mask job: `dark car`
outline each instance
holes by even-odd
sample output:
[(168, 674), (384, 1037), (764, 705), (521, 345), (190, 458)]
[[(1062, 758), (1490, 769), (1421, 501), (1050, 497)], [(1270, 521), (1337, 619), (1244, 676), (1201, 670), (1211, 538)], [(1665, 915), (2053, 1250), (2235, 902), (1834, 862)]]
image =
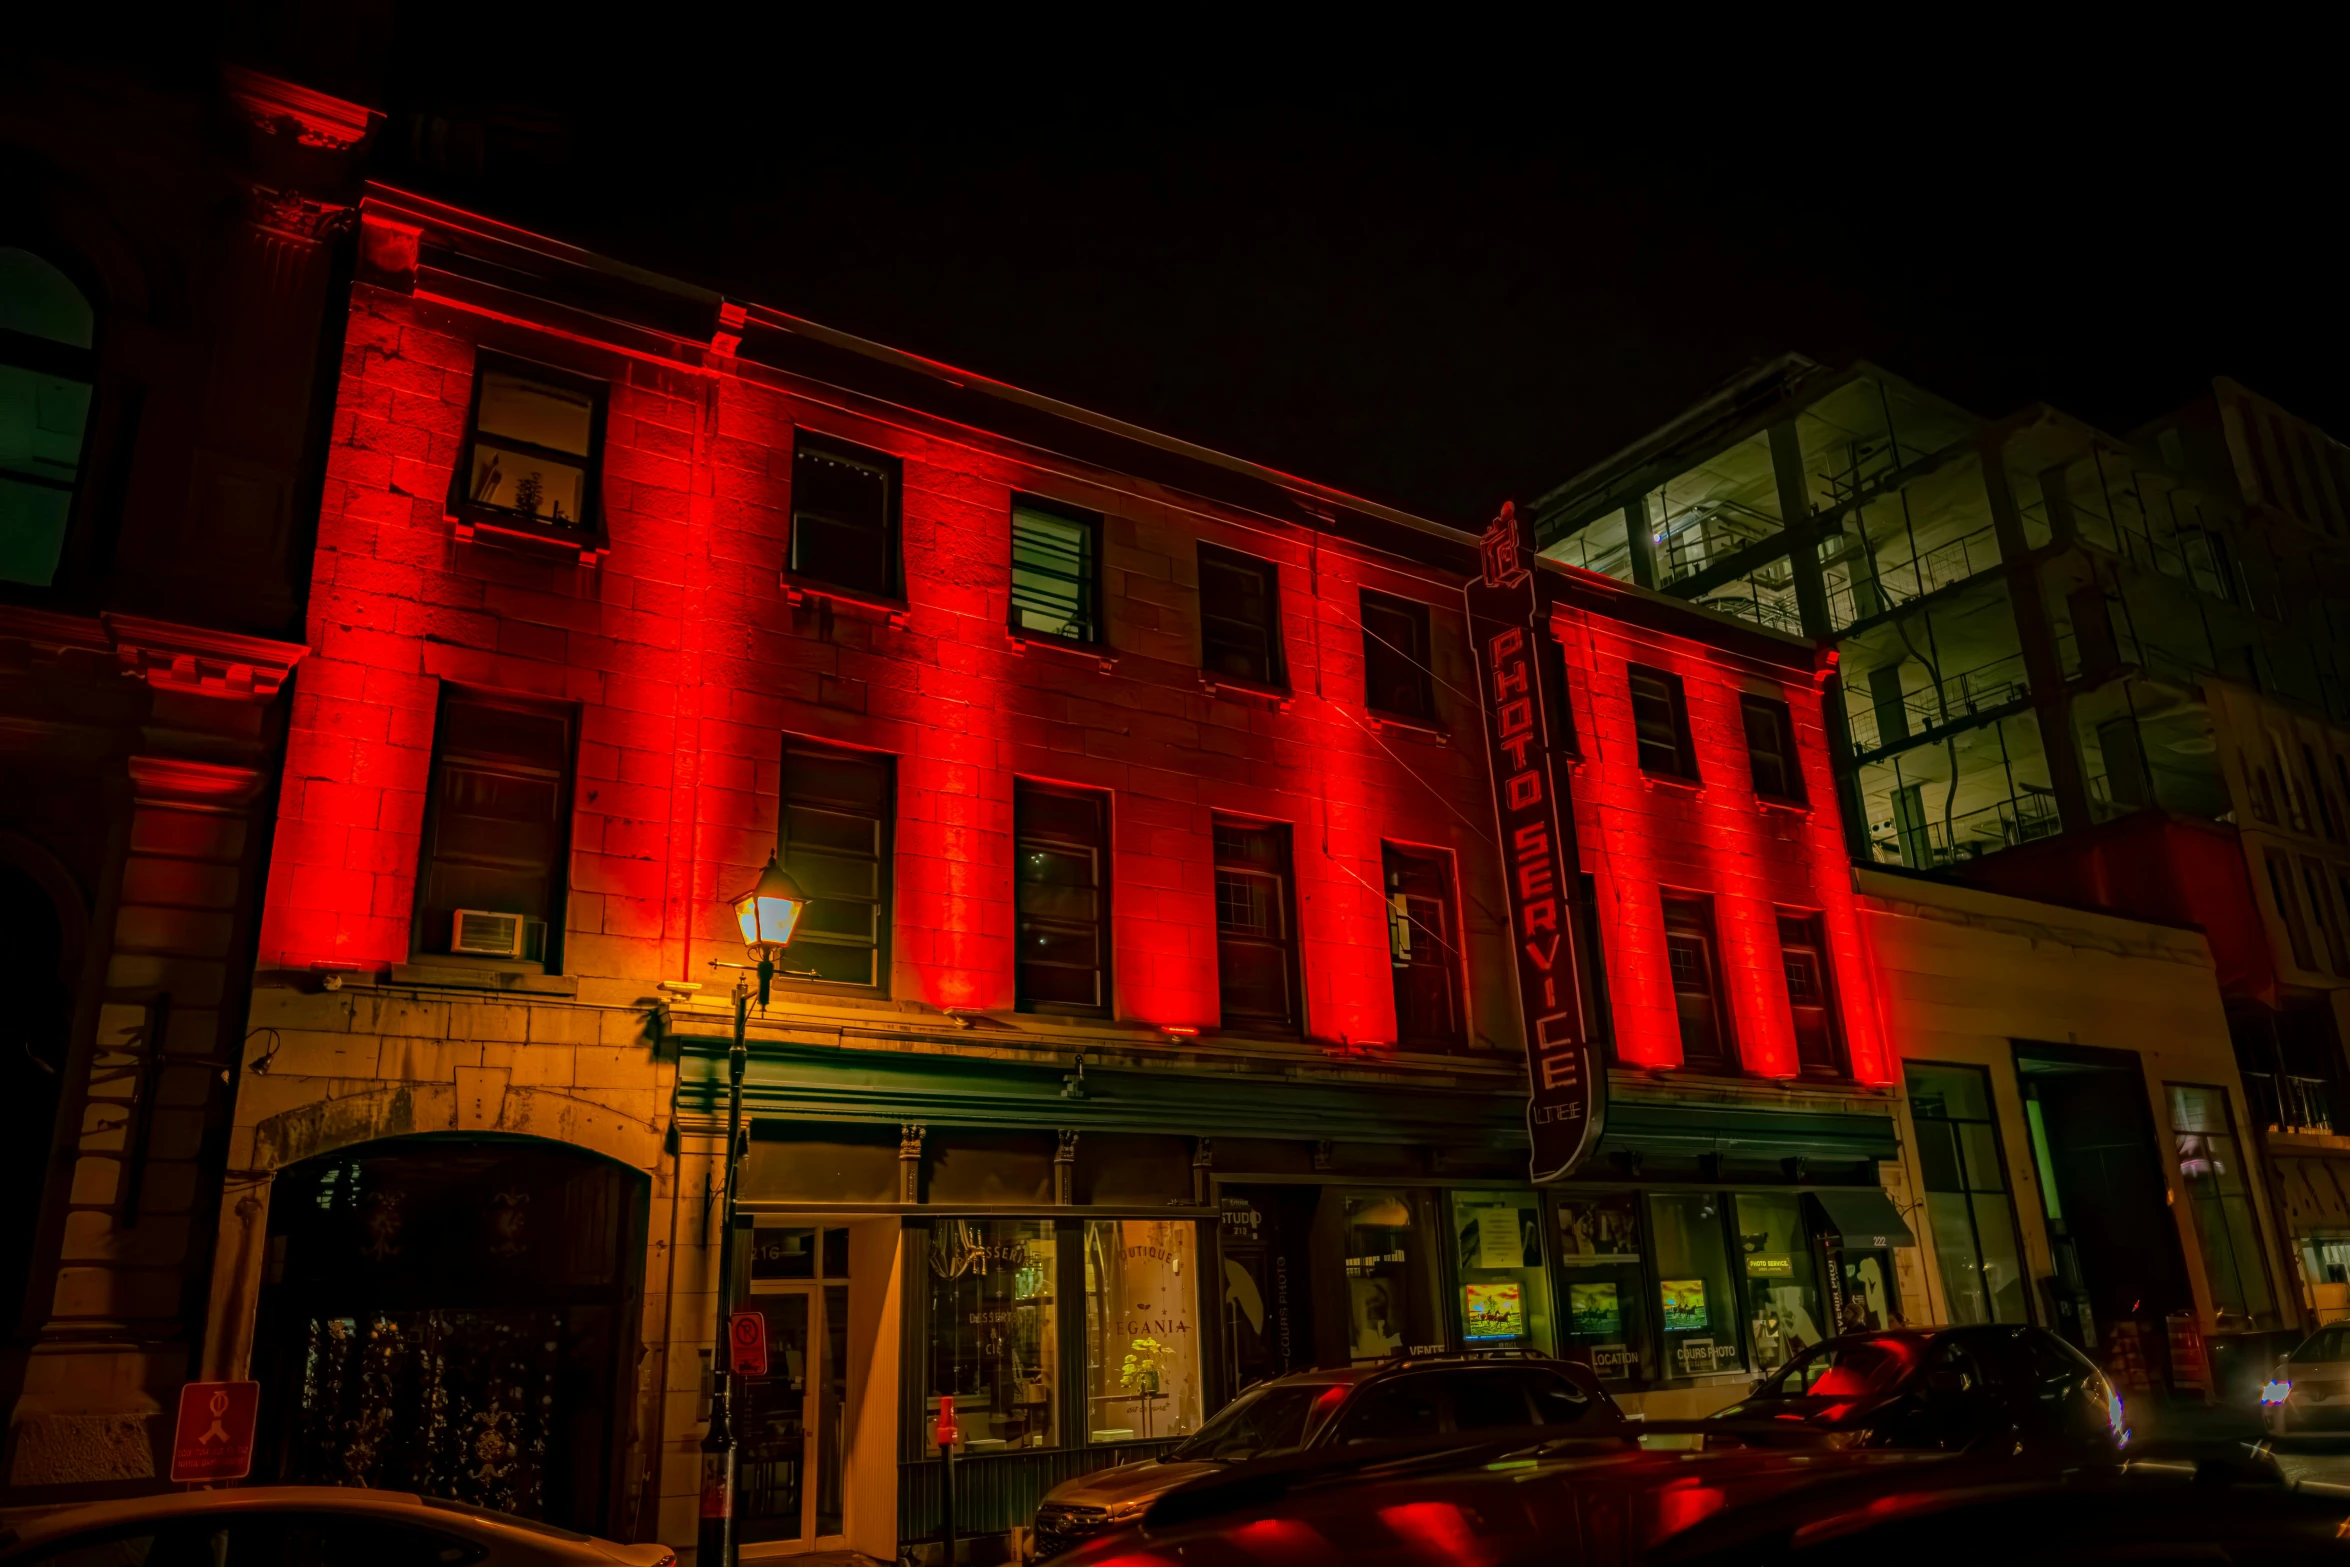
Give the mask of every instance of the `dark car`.
[(1711, 1452), (1563, 1452), (1564, 1443), (1357, 1459), (1346, 1451), (1310, 1452), (1190, 1483), (1156, 1502), (1136, 1525), (1081, 1547), (1063, 1567), (1437, 1567), (1754, 1567), (1766, 1563), (1919, 1567), (1929, 1563), (2228, 1567), (2300, 1567), (2350, 1559), (2343, 1500), (2288, 1490), (2272, 1467), (2246, 1461), (2085, 1467), (1910, 1452), (1773, 1449)]
[(1751, 1395), (1711, 1417), (1723, 1427), (1706, 1445), (1816, 1444), (2028, 1456), (2078, 1462), (2113, 1461), (2129, 1439), (2120, 1404), (2103, 1373), (2079, 1351), (2043, 1329), (2013, 1326), (1981, 1326), (1921, 1331), (1891, 1331), (1841, 1336), (1807, 1349), (1755, 1388)]
[(1058, 1554), (1103, 1531), (1138, 1518), (1157, 1498), (1190, 1481), (1226, 1473), (1235, 1465), (1311, 1450), (1494, 1436), (1510, 1434), (1596, 1440), (1628, 1447), (1631, 1428), (1588, 1370), (1536, 1357), (1504, 1359), (1432, 1357), (1292, 1374), (1247, 1388), (1196, 1433), (1160, 1459), (1098, 1470), (1063, 1483), (1043, 1497), (1030, 1536), (1032, 1555), (1038, 1561)]

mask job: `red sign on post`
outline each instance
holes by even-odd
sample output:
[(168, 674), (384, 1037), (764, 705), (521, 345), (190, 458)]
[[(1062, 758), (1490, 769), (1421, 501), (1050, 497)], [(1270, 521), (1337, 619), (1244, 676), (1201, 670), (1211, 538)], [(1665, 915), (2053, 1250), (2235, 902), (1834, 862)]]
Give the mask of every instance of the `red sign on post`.
[(187, 1383), (182, 1388), (175, 1431), (170, 1477), (173, 1482), (239, 1481), (249, 1475), (253, 1455), (258, 1404), (258, 1383), (253, 1381)]
[(743, 1311), (733, 1314), (729, 1324), (730, 1368), (736, 1375), (763, 1376), (768, 1375), (768, 1359), (765, 1317), (759, 1311)]

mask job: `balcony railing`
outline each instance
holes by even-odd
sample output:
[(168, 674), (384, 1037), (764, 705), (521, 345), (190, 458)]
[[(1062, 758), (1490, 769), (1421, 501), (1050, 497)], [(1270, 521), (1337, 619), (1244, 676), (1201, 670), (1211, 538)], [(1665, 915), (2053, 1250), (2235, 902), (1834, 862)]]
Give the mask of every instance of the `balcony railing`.
[[(2001, 559), (1993, 527), (1987, 525), (1963, 536), (1914, 554), (1904, 552), (1905, 538), (1889, 539), (1881, 549), (1863, 545), (1852, 559), (1839, 563), (1822, 559), (1832, 574), (1828, 594), (1831, 619), (1839, 631), (1998, 566)], [(1832, 539), (1821, 544), (1824, 557), (1843, 543)], [(1845, 574), (1841, 582), (1832, 577), (1839, 569)]]
[(1872, 856), (1877, 862), (1921, 869), (1941, 867), (1982, 857), (2008, 847), (2057, 835), (2062, 829), (2052, 794), (2032, 788), (2011, 798), (1955, 815), (1947, 821), (1937, 813), (1905, 832), (1897, 822), (1873, 822), (1870, 830)]
[(2331, 1085), (2323, 1079), (2282, 1073), (2244, 1072), (2243, 1077), (2257, 1124), (2271, 1132), (2334, 1135), (2335, 1123), (2331, 1107)]
[(1846, 687), (1854, 751), (1866, 754), (1947, 724), (2024, 700), (2029, 694), (2023, 657), (2020, 651), (1950, 676), (1903, 696), (1900, 704), (1906, 734), (1887, 738), (1882, 732), (1882, 714), (1875, 704), (1866, 700), (1869, 693), (1858, 681)]

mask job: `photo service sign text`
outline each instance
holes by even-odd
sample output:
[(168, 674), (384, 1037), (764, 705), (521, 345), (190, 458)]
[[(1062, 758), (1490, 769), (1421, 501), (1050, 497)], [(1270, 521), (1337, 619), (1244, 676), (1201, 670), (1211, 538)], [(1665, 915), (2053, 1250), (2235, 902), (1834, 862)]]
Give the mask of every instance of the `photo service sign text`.
[(1605, 1117), (1606, 1079), (1590, 1019), (1578, 926), (1589, 915), (1581, 905), (1579, 865), (1557, 743), (1568, 694), (1561, 686), (1563, 665), (1544, 645), (1550, 634), (1537, 573), (1528, 567), (1529, 545), (1512, 505), (1506, 503), (1482, 538), (1482, 573), (1465, 588), (1471, 640), (1478, 660), (1501, 850), (1508, 888), (1521, 1016), (1525, 1018), (1530, 1078), (1528, 1121), (1532, 1181), (1555, 1182), (1583, 1164), (1598, 1143)]

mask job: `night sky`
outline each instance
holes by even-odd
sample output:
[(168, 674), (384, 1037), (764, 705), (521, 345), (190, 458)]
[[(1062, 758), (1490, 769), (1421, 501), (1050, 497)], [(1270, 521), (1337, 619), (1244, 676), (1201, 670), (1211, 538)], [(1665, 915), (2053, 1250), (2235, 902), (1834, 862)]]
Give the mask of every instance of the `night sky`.
[[(1835, 365), (1867, 357), (1987, 416), (2042, 399), (2117, 432), (2138, 426), (2228, 373), (2350, 437), (2340, 235), (2345, 186), (2333, 96), (2208, 60), (2066, 62), (2053, 42), (1982, 60), (1974, 91), (1937, 90), (1890, 35), (1884, 54), (1727, 76), (1562, 69), (1533, 89), (1470, 88), (1510, 54), (1412, 73), (1254, 59), (1247, 79), (1116, 50), (1111, 68), (932, 38), (918, 60), (890, 40), (715, 27), (620, 36), (440, 1), (399, 5), (372, 95), (391, 112), (377, 175), (637, 263), (1456, 523), (1479, 524), (1502, 495), (1530, 498), (1638, 437), (1749, 364), (1791, 349)], [(431, 146), (433, 120), (485, 127), (486, 172)], [(1762, 85), (1776, 80), (1798, 107), (1771, 111)]]

